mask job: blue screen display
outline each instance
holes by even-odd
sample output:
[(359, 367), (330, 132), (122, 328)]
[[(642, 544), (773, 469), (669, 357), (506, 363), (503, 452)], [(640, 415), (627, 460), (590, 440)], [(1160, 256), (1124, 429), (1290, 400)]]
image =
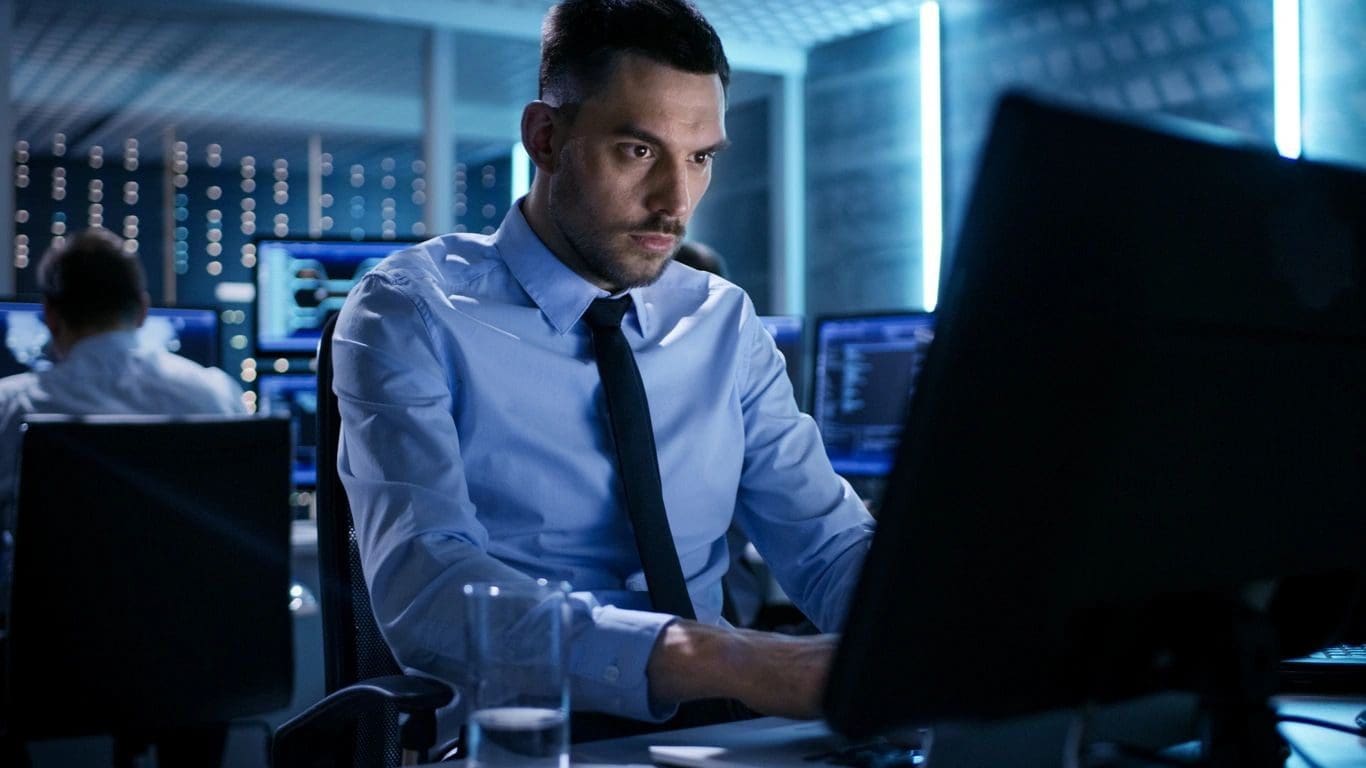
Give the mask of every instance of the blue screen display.
[(915, 381), (933, 339), (933, 316), (924, 312), (873, 316), (821, 319), (817, 324), (815, 389), (812, 413), (819, 426), (826, 451), (836, 471), (847, 476), (882, 477), (890, 472)]
[(330, 316), (340, 311), (347, 295), (358, 279), (374, 267), (387, 255), (406, 246), (404, 241), (367, 242), (361, 241), (261, 240), (257, 247), (256, 286), (256, 350), (263, 353), (315, 353), (322, 329)]
[(309, 374), (278, 375), (264, 374), (257, 379), (258, 399), (258, 413), (270, 416), (285, 416), (290, 419), (293, 448), (292, 479), (296, 488), (311, 488), (316, 486), (317, 424), (317, 401), (316, 376)]
[[(214, 310), (186, 308), (151, 308), (145, 321), (137, 333), (140, 345), (146, 348), (157, 348), (181, 355), (205, 366), (216, 365), (218, 356), (218, 317)], [(43, 370), (51, 366), (50, 334), (44, 322), (42, 305), (38, 303), (18, 302), (0, 302), (0, 334), (5, 342), (0, 354), (0, 376), (27, 371)]]

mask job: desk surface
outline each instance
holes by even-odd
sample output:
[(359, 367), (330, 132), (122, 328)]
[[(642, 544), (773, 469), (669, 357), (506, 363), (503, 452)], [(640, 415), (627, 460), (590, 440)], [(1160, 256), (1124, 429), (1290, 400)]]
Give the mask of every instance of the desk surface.
[[(931, 753), (930, 768), (957, 768), (965, 765), (1060, 766), (1062, 738), (1071, 717), (1066, 713), (1052, 713), (1005, 723), (955, 728), (942, 739), (936, 734), (936, 750)], [(586, 768), (648, 768), (653, 765), (648, 754), (650, 745), (741, 746), (769, 732), (788, 731), (800, 737), (817, 735), (823, 730), (819, 723), (800, 724), (777, 718), (762, 718), (748, 722), (676, 731), (577, 745), (572, 764)], [(1281, 725), (1282, 733), (1319, 765), (1331, 768), (1366, 765), (1366, 739), (1317, 727), (1292, 723)], [(1336, 697), (1285, 696), (1276, 700), (1279, 711), (1349, 725), (1366, 705), (1366, 696)], [(1118, 717), (1176, 721), (1176, 729), (1192, 726), (1188, 719), (1193, 709), (1193, 700), (1183, 695), (1163, 695), (1112, 709)], [(1295, 753), (1286, 764), (1287, 768), (1307, 768), (1311, 765)], [(1171, 734), (1173, 725), (1144, 726), (1149, 734)], [(1020, 759), (1028, 755), (1035, 759)]]

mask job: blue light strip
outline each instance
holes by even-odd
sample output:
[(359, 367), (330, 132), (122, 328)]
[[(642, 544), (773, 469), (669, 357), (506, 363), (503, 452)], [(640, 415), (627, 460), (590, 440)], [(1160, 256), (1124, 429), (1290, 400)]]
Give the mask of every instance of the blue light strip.
[(1300, 0), (1274, 0), (1273, 18), (1274, 58), (1274, 126), (1276, 147), (1281, 155), (1291, 158), (1298, 158), (1302, 153), (1301, 98), (1301, 59)]
[(530, 159), (520, 141), (513, 145), (511, 152), (511, 177), (510, 181), (511, 193), (511, 203), (514, 203), (529, 192), (531, 177), (531, 166)]
[(923, 2), (919, 10), (920, 58), (921, 169), (922, 231), (922, 306), (927, 311), (933, 310), (937, 302), (943, 246), (943, 209), (940, 8), (938, 2)]

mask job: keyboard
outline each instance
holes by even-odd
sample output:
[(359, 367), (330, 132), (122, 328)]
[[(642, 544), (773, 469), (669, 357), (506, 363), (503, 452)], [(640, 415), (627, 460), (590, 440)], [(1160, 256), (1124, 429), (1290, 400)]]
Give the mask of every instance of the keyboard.
[(1281, 677), (1282, 687), (1289, 692), (1320, 693), (1366, 693), (1366, 644), (1342, 644), (1331, 646), (1303, 657), (1281, 662)]

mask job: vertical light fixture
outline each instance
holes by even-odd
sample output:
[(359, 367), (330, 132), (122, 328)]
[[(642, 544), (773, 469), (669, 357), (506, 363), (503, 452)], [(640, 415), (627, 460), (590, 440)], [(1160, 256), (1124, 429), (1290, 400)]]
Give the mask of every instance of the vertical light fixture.
[(937, 302), (943, 246), (943, 207), (940, 12), (939, 2), (923, 2), (919, 9), (921, 150), (922, 252), (922, 306), (927, 311), (933, 310)]
[(1283, 157), (1298, 158), (1302, 151), (1301, 118), (1301, 65), (1300, 0), (1273, 0), (1274, 91), (1274, 122), (1275, 142), (1277, 149)]
[(517, 200), (529, 192), (531, 169), (530, 158), (520, 141), (512, 145), (511, 156), (511, 176), (510, 180), (511, 196), (511, 204), (515, 204)]

